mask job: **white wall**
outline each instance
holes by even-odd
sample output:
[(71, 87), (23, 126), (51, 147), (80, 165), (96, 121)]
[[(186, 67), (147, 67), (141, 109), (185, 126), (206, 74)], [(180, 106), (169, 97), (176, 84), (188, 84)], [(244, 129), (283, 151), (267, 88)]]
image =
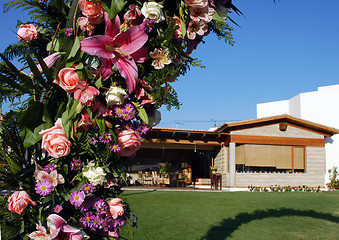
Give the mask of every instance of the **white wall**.
[[(259, 118), (284, 114), (288, 114), (292, 116), (335, 128), (339, 129), (339, 84), (321, 87), (319, 87), (317, 91), (311, 92), (301, 93), (290, 99), (280, 101), (257, 104), (257, 117)], [(335, 135), (330, 139), (326, 139), (326, 173), (325, 180), (327, 183), (329, 177), (327, 171), (334, 166), (339, 167), (339, 135)]]

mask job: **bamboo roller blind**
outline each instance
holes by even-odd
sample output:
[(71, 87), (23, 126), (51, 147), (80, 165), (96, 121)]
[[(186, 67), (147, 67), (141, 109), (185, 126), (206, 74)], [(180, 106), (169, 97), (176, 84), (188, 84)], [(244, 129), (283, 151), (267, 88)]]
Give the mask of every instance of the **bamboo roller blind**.
[(262, 167), (275, 167), (278, 169), (292, 169), (292, 159), (294, 169), (304, 169), (304, 147), (281, 146), (269, 145), (254, 145), (244, 144), (236, 147), (236, 164), (244, 164), (245, 166)]

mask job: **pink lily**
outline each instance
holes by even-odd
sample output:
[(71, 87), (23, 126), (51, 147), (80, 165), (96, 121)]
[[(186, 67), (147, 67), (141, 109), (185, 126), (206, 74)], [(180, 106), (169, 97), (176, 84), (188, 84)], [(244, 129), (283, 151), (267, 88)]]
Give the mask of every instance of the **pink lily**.
[(54, 170), (49, 173), (48, 173), (45, 171), (43, 169), (40, 165), (36, 164), (35, 176), (37, 181), (47, 181), (54, 187), (55, 187), (59, 184), (63, 184), (65, 181), (62, 175), (57, 173), (57, 170)]
[(52, 214), (48, 216), (49, 223), (48, 221), (51, 238), (53, 240), (63, 239), (68, 240), (80, 240), (84, 238), (83, 234), (80, 229), (75, 228), (68, 225), (67, 224), (67, 223), (63, 218), (56, 214)]
[(93, 112), (98, 111), (96, 117), (99, 117), (101, 114), (103, 117), (107, 117), (114, 118), (113, 111), (106, 108), (100, 101), (96, 101), (92, 106), (92, 108)]
[(86, 111), (86, 113), (81, 115), (81, 120), (78, 122), (77, 127), (77, 128), (82, 127), (84, 128), (85, 132), (87, 132), (90, 126), (94, 125), (94, 120), (90, 119), (89, 115)]
[(144, 62), (147, 58), (148, 49), (143, 46), (148, 39), (148, 35), (146, 34), (142, 25), (133, 26), (124, 32), (119, 32), (120, 20), (118, 14), (114, 19), (110, 20), (106, 11), (104, 15), (106, 24), (105, 35), (97, 35), (86, 38), (81, 41), (81, 50), (88, 54), (101, 57), (102, 66), (100, 70), (104, 80), (108, 79), (113, 73), (111, 69), (114, 64), (120, 73), (125, 79), (127, 87), (130, 93), (134, 91), (136, 86), (136, 80), (138, 76), (138, 71), (136, 62)]

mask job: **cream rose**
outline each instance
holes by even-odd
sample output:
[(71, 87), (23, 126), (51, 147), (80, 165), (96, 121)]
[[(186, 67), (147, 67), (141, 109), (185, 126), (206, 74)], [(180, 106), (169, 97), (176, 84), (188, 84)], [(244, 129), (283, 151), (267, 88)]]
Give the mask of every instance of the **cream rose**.
[(61, 118), (58, 118), (58, 119), (53, 127), (45, 130), (40, 131), (39, 133), (42, 137), (42, 144), (41, 148), (47, 151), (52, 157), (57, 158), (68, 155), (70, 151), (71, 143), (67, 138), (67, 137), (63, 128)]
[(94, 186), (101, 185), (106, 181), (106, 174), (102, 167), (95, 167), (91, 166), (86, 170), (88, 171), (84, 171), (83, 174), (89, 181), (90, 183), (94, 185)]
[(142, 5), (141, 11), (142, 15), (146, 18), (148, 18), (156, 22), (157, 23), (164, 20), (165, 18), (162, 10), (163, 6), (162, 5), (155, 2), (144, 2), (143, 7)]
[(108, 105), (122, 105), (124, 101), (124, 99), (127, 94), (125, 90), (119, 87), (113, 86), (112, 85), (106, 93), (105, 97)]
[(18, 40), (23, 41), (30, 42), (37, 39), (37, 35), (38, 36), (36, 27), (32, 24), (23, 24), (25, 25), (20, 25), (20, 27), (17, 32), (17, 36)]

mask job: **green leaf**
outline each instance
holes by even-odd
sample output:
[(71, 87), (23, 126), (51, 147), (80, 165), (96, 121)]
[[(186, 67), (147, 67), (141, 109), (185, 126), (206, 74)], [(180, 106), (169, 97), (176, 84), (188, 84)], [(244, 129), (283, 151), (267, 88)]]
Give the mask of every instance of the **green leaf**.
[(42, 136), (38, 133), (42, 130), (50, 128), (53, 125), (48, 112), (47, 108), (43, 104), (38, 102), (34, 102), (28, 106), (28, 108), (24, 110), (19, 114), (19, 118), (20, 132), (23, 142), (24, 148), (27, 148), (41, 140)]
[(95, 120), (94, 118), (95, 122), (98, 126), (100, 130), (104, 132), (106, 131), (106, 127), (104, 119), (100, 118), (95, 118)]
[(98, 89), (102, 87), (103, 85), (102, 77), (100, 77), (95, 83), (95, 85)]
[(18, 227), (1, 224), (1, 238), (10, 240), (11, 239), (17, 238), (16, 237), (19, 232), (20, 228), (21, 227)]
[(110, 19), (112, 19), (123, 9), (127, 2), (128, 1), (120, 0), (111, 0), (111, 3), (107, 3), (103, 1), (101, 2), (103, 7), (106, 11), (108, 14)]
[(73, 44), (72, 48), (68, 57), (67, 56), (67, 60), (75, 57), (80, 49), (80, 42), (79, 37), (76, 37), (76, 38)]
[(221, 17), (217, 12), (216, 10), (213, 15), (213, 20), (220, 22), (224, 22), (223, 23), (227, 21)]
[(5, 76), (0, 73), (0, 81), (9, 85), (13, 88), (19, 90), (23, 93), (29, 93), (29, 89), (25, 89), (25, 87), (20, 85), (20, 84), (17, 83), (13, 80)]
[(4, 55), (0, 54), (0, 56), (4, 61), (6, 64), (12, 71), (17, 77), (20, 80), (26, 85), (31, 88), (32, 88), (36, 87), (34, 86), (31, 78), (26, 74), (18, 70)]
[(48, 85), (46, 84), (45, 80), (42, 76), (42, 75), (38, 69), (32, 58), (31, 58), (28, 54), (25, 58), (31, 70), (34, 75), (34, 79), (35, 77), (39, 83), (45, 88), (48, 89)]
[(135, 107), (136, 108), (141, 119), (145, 124), (149, 124), (149, 121), (147, 113), (145, 109), (143, 108), (138, 107), (138, 103), (134, 102), (132, 102)]
[[(60, 51), (60, 48), (59, 39), (54, 39), (54, 41), (49, 42), (47, 45), (46, 49), (47, 51), (58, 52)], [(53, 50), (52, 48), (53, 46)]]

